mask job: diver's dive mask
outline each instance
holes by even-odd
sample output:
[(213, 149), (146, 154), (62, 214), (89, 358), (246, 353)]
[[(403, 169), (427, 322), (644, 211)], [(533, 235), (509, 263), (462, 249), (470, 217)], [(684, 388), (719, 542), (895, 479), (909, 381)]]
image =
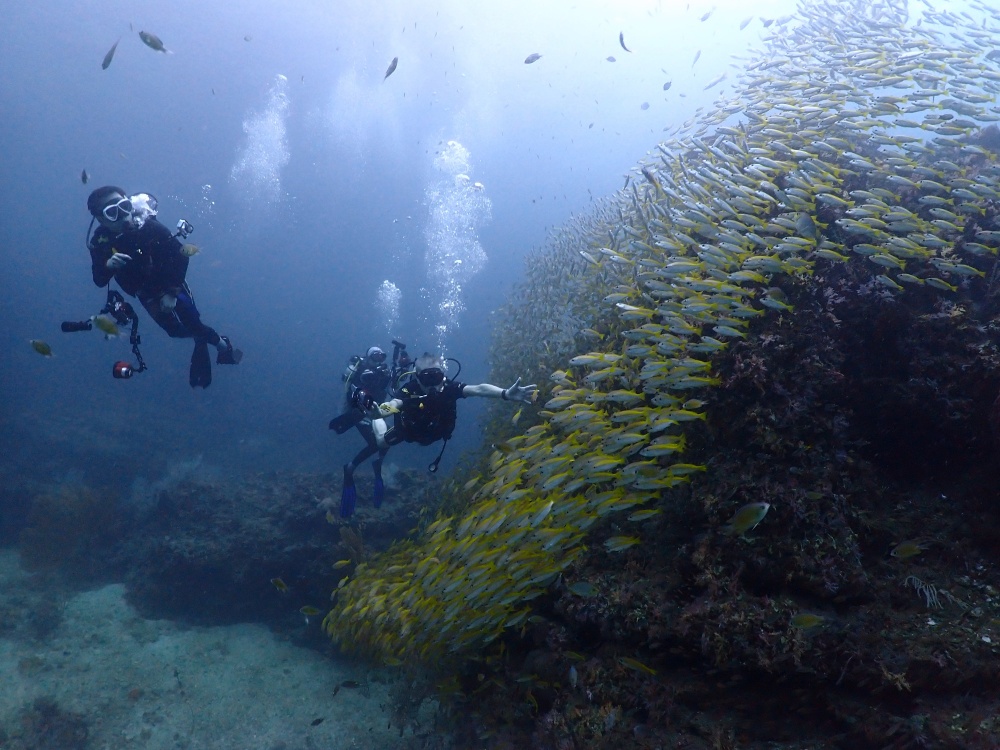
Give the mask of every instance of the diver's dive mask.
[(445, 373), (440, 368), (430, 368), (419, 371), (415, 376), (422, 387), (429, 389), (435, 388), (443, 383), (445, 379)]
[(108, 221), (113, 223), (118, 221), (125, 215), (132, 215), (134, 208), (132, 201), (128, 197), (123, 197), (116, 202), (109, 204), (102, 209), (102, 215)]

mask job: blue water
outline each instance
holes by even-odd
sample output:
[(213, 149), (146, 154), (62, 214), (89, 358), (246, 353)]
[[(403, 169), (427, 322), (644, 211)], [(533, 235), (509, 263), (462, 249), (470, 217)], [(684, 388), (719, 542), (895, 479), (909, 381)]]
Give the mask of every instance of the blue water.
[[(395, 3), (220, 3), (14, 3), (5, 9), (4, 43), (0, 46), (0, 140), (3, 144), (0, 220), (4, 266), (0, 307), (2, 474), (12, 481), (113, 483), (166, 474), (173, 464), (195, 460), (233, 472), (335, 469), (361, 447), (355, 433), (338, 438), (325, 428), (340, 404), (340, 374), (349, 355), (399, 336), (414, 354), (440, 347), (463, 362), (463, 382), (488, 381), (487, 349), (496, 310), (520, 275), (525, 254), (545, 244), (546, 234), (622, 187), (624, 174), (673, 126), (689, 118), (721, 90), (701, 90), (761, 33), (760, 23), (736, 30), (747, 9), (718, 9), (706, 23), (697, 18), (712, 6), (599, 2), (541, 4)], [(164, 224), (190, 219), (201, 250), (187, 276), (204, 319), (246, 352), (239, 368), (216, 368), (208, 391), (193, 391), (186, 383), (190, 341), (171, 340), (140, 311), (143, 354), (151, 370), (126, 382), (111, 379), (111, 363), (130, 358), (128, 343), (91, 333), (62, 334), (58, 324), (97, 313), (105, 293), (92, 285), (84, 241), (89, 219), (84, 203), (90, 190), (106, 183), (155, 194)], [(468, 180), (484, 185), (464, 208), (469, 227), (457, 221), (459, 250), (477, 241), (487, 259), (479, 271), (460, 283), (461, 312), (440, 331), (442, 289), (427, 278), (438, 248), (427, 244), (435, 197), (454, 198), (456, 174), (434, 163), (452, 139), (466, 151)], [(455, 446), (475, 446), (483, 403), (462, 403)], [(400, 289), (400, 314), (390, 330), (375, 301), (384, 279)], [(404, 446), (393, 450), (389, 461), (424, 466), (434, 452)], [(158, 53), (140, 43), (139, 30), (157, 33), (171, 54)], [(47, 340), (57, 356), (47, 360), (31, 350), (28, 339)], [(759, 13), (788, 13), (790, 4), (761, 3)], [(101, 70), (102, 56), (122, 37), (110, 68)], [(441, 470), (452, 467), (461, 450), (448, 449)], [(394, 75), (381, 80), (392, 57), (400, 58)], [(522, 61), (533, 51), (543, 56), (531, 66)], [(620, 30), (631, 51), (619, 47)]]

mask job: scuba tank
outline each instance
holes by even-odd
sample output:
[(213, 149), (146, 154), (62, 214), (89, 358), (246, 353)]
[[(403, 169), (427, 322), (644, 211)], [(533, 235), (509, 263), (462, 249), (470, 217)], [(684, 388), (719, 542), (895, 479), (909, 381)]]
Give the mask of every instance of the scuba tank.
[(346, 384), (352, 377), (363, 360), (363, 357), (356, 355), (352, 355), (348, 361), (348, 365), (342, 375), (342, 381)]

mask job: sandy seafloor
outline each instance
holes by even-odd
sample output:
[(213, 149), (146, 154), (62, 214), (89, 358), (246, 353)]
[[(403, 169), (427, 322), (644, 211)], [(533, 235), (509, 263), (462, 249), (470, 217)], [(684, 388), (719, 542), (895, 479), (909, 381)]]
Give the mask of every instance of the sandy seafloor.
[[(385, 683), (369, 682), (366, 690), (337, 687), (346, 680), (365, 680), (364, 670), (279, 640), (266, 627), (250, 624), (214, 627), (187, 627), (170, 621), (142, 619), (125, 601), (123, 585), (110, 585), (72, 595), (62, 602), (63, 620), (45, 641), (0, 639), (0, 726), (12, 727), (19, 713), (39, 698), (53, 699), (63, 710), (82, 714), (89, 726), (88, 748), (103, 750), (134, 747), (149, 750), (232, 750), (380, 749), (400, 746), (399, 730), (387, 726)], [(29, 585), (15, 551), (0, 549), (0, 597)], [(319, 627), (319, 617), (308, 626)]]

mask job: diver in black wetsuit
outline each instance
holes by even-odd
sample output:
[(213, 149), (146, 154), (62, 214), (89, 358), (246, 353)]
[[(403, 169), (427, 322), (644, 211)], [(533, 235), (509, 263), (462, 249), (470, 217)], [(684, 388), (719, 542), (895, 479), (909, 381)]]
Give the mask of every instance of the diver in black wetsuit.
[(352, 357), (345, 378), (345, 401), (343, 413), (332, 421), (330, 427), (341, 434), (354, 425), (365, 439), (366, 445), (344, 468), (345, 481), (353, 485), (353, 472), (366, 460), (378, 452), (378, 458), (373, 462), (374, 478), (374, 507), (380, 507), (384, 496), (384, 486), (381, 474), (382, 459), (389, 448), (376, 437), (385, 433), (386, 427), (382, 418), (369, 416), (370, 407), (387, 399), (392, 378), (392, 371), (386, 362), (386, 354), (379, 346), (373, 346), (368, 349), (364, 358)]
[[(394, 424), (386, 430), (383, 419), (372, 418), (380, 464), (390, 446), (405, 442), (413, 442), (426, 446), (443, 439), (446, 445), (452, 434), (457, 420), (457, 400), (471, 396), (497, 398), (507, 401), (531, 402), (537, 390), (536, 384), (520, 386), (520, 377), (507, 389), (488, 383), (468, 385), (446, 377), (444, 360), (437, 356), (426, 353), (416, 360), (411, 378), (397, 390), (394, 398), (380, 405), (372, 398), (359, 398), (357, 405), (359, 409), (384, 417), (394, 413)], [(356, 501), (356, 490), (353, 479), (353, 466), (349, 464), (344, 467), (344, 481), (341, 500), (341, 517), (348, 517), (354, 512)], [(444, 450), (443, 446), (437, 458), (429, 467), (435, 472)]]
[(114, 186), (104, 186), (93, 191), (88, 198), (88, 209), (99, 225), (88, 241), (94, 284), (107, 287), (113, 277), (127, 295), (137, 297), (154, 321), (172, 337), (193, 338), (195, 342), (190, 371), (190, 386), (207, 388), (211, 381), (211, 364), (207, 348), (209, 344), (217, 347), (217, 364), (239, 364), (243, 352), (233, 348), (230, 340), (203, 323), (185, 279), (189, 260), (180, 239), (156, 219), (156, 201), (152, 196), (141, 193), (129, 198), (122, 189)]

